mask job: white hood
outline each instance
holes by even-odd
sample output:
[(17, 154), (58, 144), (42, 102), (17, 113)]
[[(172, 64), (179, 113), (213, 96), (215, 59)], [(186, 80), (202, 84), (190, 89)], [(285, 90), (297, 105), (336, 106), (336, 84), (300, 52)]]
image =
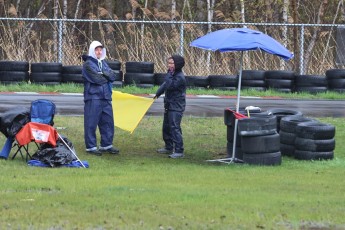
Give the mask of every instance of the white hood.
[(103, 50), (101, 58), (98, 60), (104, 60), (106, 56), (106, 50), (103, 46), (99, 41), (94, 41), (90, 44), (89, 51), (89, 56), (93, 57), (93, 58), (97, 59), (96, 55), (95, 54), (95, 48), (101, 46)]

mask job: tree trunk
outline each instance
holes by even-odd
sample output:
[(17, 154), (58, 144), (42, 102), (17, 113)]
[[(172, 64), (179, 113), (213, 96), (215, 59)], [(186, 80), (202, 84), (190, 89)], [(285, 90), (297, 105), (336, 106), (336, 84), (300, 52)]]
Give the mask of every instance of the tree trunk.
[(188, 20), (192, 21), (193, 18), (192, 17), (191, 9), (190, 5), (189, 0), (184, 0), (183, 4), (182, 13), (182, 20), (184, 20), (184, 14), (186, 7), (187, 9), (188, 17), (189, 17), (186, 21)]
[[(298, 33), (298, 27), (296, 26), (294, 26), (293, 31), (293, 41), (294, 57), (294, 68), (295, 72), (299, 72), (299, 54)], [(293, 19), (293, 23), (298, 24), (298, 10), (296, 0), (292, 0), (292, 5)]]
[[(145, 53), (144, 51), (145, 49), (144, 50), (145, 42), (144, 36), (145, 32), (145, 25), (143, 22), (141, 25), (141, 29), (140, 33), (141, 37), (141, 61), (144, 61), (145, 59)], [(144, 7), (145, 8), (147, 8), (148, 4), (148, 0), (145, 0)], [(143, 20), (145, 20), (145, 14), (143, 14)]]
[[(53, 53), (58, 54), (58, 22), (55, 21), (54, 23), (53, 38)], [(58, 0), (54, 0), (53, 7), (53, 18), (56, 19), (58, 18), (59, 7), (59, 3)]]
[[(307, 70), (308, 69), (311, 56), (312, 52), (314, 47), (319, 33), (320, 27), (315, 27), (314, 30), (313, 34), (308, 46), (304, 55), (304, 72), (307, 73), (306, 69)], [(323, 0), (323, 1), (320, 5), (317, 17), (317, 21), (316, 24), (321, 24), (322, 22), (322, 16), (323, 18), (325, 8), (328, 3), (328, 0)]]
[[(283, 23), (287, 24), (288, 22), (288, 16), (289, 0), (284, 0), (283, 5)], [(287, 47), (288, 41), (288, 35), (287, 30), (288, 30), (287, 26), (283, 26), (282, 37), (282, 45), (285, 47)], [(282, 59), (280, 59), (280, 69), (283, 70), (284, 70), (286, 62)]]

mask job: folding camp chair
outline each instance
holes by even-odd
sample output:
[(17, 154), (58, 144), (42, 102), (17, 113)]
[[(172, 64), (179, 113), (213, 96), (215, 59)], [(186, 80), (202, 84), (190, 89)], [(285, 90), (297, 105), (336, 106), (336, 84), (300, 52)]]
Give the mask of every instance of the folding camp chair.
[[(13, 160), (19, 152), (24, 160), (24, 154), (26, 154), (25, 160), (28, 161), (28, 157), (31, 158), (29, 151), (29, 143), (34, 142), (38, 149), (40, 143), (46, 143), (49, 138), (42, 137), (42, 134), (52, 137), (56, 142), (57, 136), (56, 130), (52, 127), (54, 124), (54, 120), (56, 106), (52, 101), (44, 99), (39, 99), (31, 102), (30, 113), (30, 122), (28, 123), (16, 134), (15, 139), (16, 140), (13, 147), (17, 148), (12, 158)], [(38, 136), (41, 135), (41, 137)]]

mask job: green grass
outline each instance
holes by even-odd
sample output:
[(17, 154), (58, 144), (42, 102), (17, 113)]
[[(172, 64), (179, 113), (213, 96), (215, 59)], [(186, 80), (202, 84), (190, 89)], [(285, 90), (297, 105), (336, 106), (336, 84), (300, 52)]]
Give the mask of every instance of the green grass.
[[(0, 229), (345, 229), (344, 213), (345, 209), (345, 149), (344, 139), (345, 129), (344, 118), (319, 118), (324, 122), (330, 123), (336, 126), (336, 140), (335, 159), (330, 161), (299, 161), (284, 156), (281, 166), (252, 166), (241, 164), (206, 163), (207, 159), (222, 158), (226, 156), (226, 127), (223, 123), (223, 118), (197, 118), (185, 116), (182, 124), (186, 154), (184, 159), (170, 159), (165, 155), (155, 154), (155, 149), (163, 145), (161, 138), (162, 117), (145, 117), (132, 135), (116, 128), (114, 143), (121, 150), (120, 155), (113, 156), (107, 154), (100, 157), (88, 155), (84, 152), (82, 117), (69, 117), (56, 116), (55, 125), (67, 128), (59, 133), (66, 135), (72, 141), (81, 160), (87, 160), (91, 167), (87, 169), (77, 168), (50, 168), (28, 167), (19, 156), (12, 160), (0, 161), (0, 211)], [(0, 137), (0, 143), (4, 143), (4, 137)]]
[[(24, 83), (18, 84), (5, 84), (7, 85), (0, 84), (0, 92), (42, 92), (65, 93), (83, 93), (83, 85), (70, 83), (69, 84), (47, 85), (40, 85)], [(296, 99), (320, 99), (345, 100), (345, 94), (330, 91), (324, 92), (326, 93), (311, 94), (303, 92), (301, 93), (285, 93), (279, 92), (272, 90), (261, 91), (251, 90), (245, 89), (247, 90), (241, 90), (241, 96), (271, 97), (278, 97)], [(187, 94), (198, 95), (212, 95), (237, 96), (237, 90), (228, 91), (213, 89), (201, 89), (198, 88), (194, 89), (187, 89)], [(153, 94), (158, 90), (158, 86), (151, 88), (140, 88), (133, 86), (126, 86), (122, 88), (114, 88), (114, 90), (120, 91), (125, 93), (138, 94)]]

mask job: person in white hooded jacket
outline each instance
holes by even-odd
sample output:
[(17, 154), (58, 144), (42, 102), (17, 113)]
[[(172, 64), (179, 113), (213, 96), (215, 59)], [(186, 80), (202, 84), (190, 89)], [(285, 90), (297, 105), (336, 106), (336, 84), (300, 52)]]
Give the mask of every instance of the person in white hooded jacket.
[[(114, 136), (114, 122), (112, 104), (112, 83), (115, 79), (115, 73), (104, 60), (106, 56), (106, 50), (99, 41), (93, 41), (90, 45), (88, 55), (83, 55), (82, 57), (84, 61), (82, 72), (84, 83), (84, 137), (87, 152), (94, 155), (100, 156), (105, 152), (113, 154), (118, 154), (120, 150), (112, 145)], [(100, 147), (97, 149), (97, 143), (96, 130), (98, 126), (100, 134)]]

